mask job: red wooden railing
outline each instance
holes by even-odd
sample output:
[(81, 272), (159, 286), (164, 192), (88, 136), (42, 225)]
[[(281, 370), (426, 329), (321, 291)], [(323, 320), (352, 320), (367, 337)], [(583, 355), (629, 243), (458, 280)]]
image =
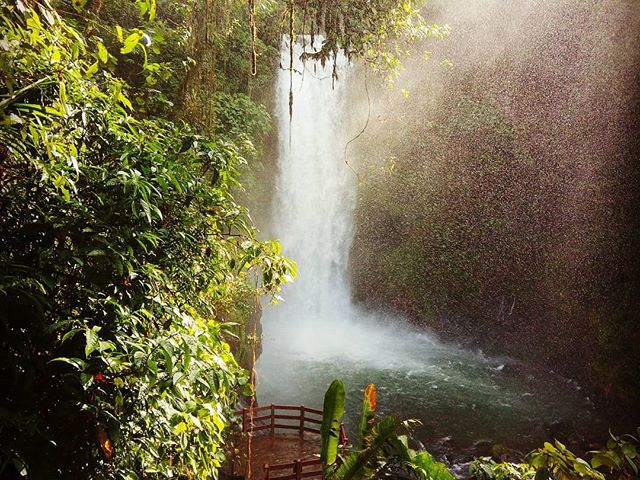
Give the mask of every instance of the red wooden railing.
[[(273, 436), (278, 429), (289, 430), (296, 430), (302, 438), (305, 433), (320, 434), (320, 426), (322, 422), (322, 410), (302, 406), (280, 405), (271, 404), (266, 406), (251, 408), (245, 408), (235, 413), (242, 418), (242, 431), (251, 435), (256, 432), (267, 431)], [(322, 471), (320, 458), (304, 459), (296, 459), (289, 463), (283, 464), (265, 464), (262, 480), (298, 480), (322, 476)], [(348, 441), (344, 427), (341, 423), (340, 430), (340, 444), (346, 449)], [(286, 472), (287, 471), (292, 473), (278, 474), (275, 472)]]
[(322, 423), (322, 411), (318, 409), (302, 406), (280, 405), (272, 404), (267, 406), (257, 407), (252, 409), (244, 408), (236, 414), (242, 415), (242, 431), (252, 434), (257, 432), (269, 430), (272, 435), (279, 429), (298, 431), (301, 437), (306, 432), (320, 434), (320, 429), (319, 427)]
[[(314, 459), (305, 460), (297, 459), (290, 463), (273, 465), (265, 464), (262, 480), (298, 480), (315, 477), (322, 477), (322, 466), (319, 458), (312, 458)], [(287, 471), (288, 469), (293, 473), (274, 475), (271, 472), (276, 472)]]

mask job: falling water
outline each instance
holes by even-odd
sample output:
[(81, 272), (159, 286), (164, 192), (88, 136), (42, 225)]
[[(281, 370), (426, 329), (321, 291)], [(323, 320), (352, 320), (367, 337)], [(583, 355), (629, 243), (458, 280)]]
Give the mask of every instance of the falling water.
[[(358, 411), (358, 393), (369, 382), (377, 383), (381, 411), (423, 420), (417, 436), (437, 453), (478, 453), (478, 441), (501, 442), (524, 449), (532, 448), (554, 428), (570, 428), (591, 423), (591, 403), (581, 396), (578, 386), (548, 372), (533, 372), (507, 359), (494, 359), (441, 342), (427, 332), (415, 330), (400, 318), (391, 314), (365, 311), (352, 303), (349, 284), (348, 259), (353, 229), (353, 210), (357, 185), (353, 173), (344, 162), (344, 146), (353, 134), (346, 124), (346, 96), (358, 94), (348, 90), (347, 76), (354, 74), (342, 56), (337, 61), (340, 78), (332, 88), (331, 62), (324, 66), (298, 60), (302, 48), (297, 45), (292, 79), (293, 115), (289, 117), (290, 72), (284, 69), (278, 74), (276, 114), (280, 136), (273, 227), (280, 237), (285, 254), (298, 262), (298, 279), (283, 292), (285, 302), (265, 309), (263, 320), (263, 352), (258, 362), (258, 402), (263, 403), (287, 403), (320, 406), (324, 391), (333, 378), (343, 378), (347, 387), (348, 423), (353, 424)], [(283, 65), (289, 65), (286, 45), (283, 49)]]
[[(352, 233), (351, 221), (353, 202), (354, 182), (341, 161), (345, 132), (343, 105), (345, 92), (344, 81), (336, 82), (332, 89), (331, 68), (302, 64), (299, 60), (294, 66), (292, 91), (294, 104), (293, 114), (290, 119), (288, 101), (278, 101), (277, 114), (280, 135), (278, 171), (275, 204), (275, 225), (287, 255), (298, 261), (299, 271), (296, 286), (286, 291), (286, 302), (273, 314), (280, 318), (295, 318), (296, 322), (287, 322), (288, 336), (296, 335), (305, 351), (332, 340), (323, 336), (323, 341), (311, 343), (305, 340), (336, 328), (352, 307), (346, 268)], [(290, 71), (281, 71), (278, 80), (277, 99), (289, 99)], [(346, 70), (345, 58), (337, 59), (339, 70)], [(299, 57), (302, 46), (296, 45), (295, 58)]]

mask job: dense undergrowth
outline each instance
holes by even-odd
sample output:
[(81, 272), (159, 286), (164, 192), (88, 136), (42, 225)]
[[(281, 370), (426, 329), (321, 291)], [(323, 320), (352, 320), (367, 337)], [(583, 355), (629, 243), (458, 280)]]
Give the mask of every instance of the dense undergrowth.
[[(0, 318), (2, 379), (0, 462), (1, 477), (58, 478), (123, 478), (214, 477), (223, 459), (223, 433), (238, 398), (249, 378), (238, 365), (227, 343), (235, 327), (225, 321), (243, 299), (277, 292), (281, 283), (290, 280), (295, 271), (293, 263), (281, 257), (279, 243), (258, 240), (244, 209), (234, 201), (231, 191), (251, 149), (250, 138), (257, 133), (246, 125), (210, 133), (168, 116), (178, 99), (180, 71), (186, 71), (187, 9), (177, 17), (171, 2), (158, 6), (170, 11), (156, 12), (156, 2), (113, 2), (84, 11), (81, 5), (20, 2), (2, 7), (2, 126), (0, 226), (1, 244)], [(267, 118), (251, 101), (239, 96), (241, 104), (223, 119), (268, 124)], [(122, 8), (124, 23), (113, 26), (107, 22)], [(225, 103), (228, 110), (238, 103), (234, 98)], [(181, 22), (182, 27), (166, 27), (172, 21)]]
[(552, 443), (546, 442), (544, 446), (528, 454), (525, 463), (514, 463), (507, 461), (496, 461), (489, 457), (482, 457), (477, 459), (470, 465), (469, 474), (477, 480), (554, 480), (558, 479), (627, 480), (638, 479), (640, 472), (640, 457), (638, 452), (640, 428), (637, 436), (627, 434), (620, 436), (611, 434), (605, 446), (597, 450), (588, 452), (587, 460), (576, 455), (563, 444), (557, 440)]
[[(412, 420), (399, 421), (394, 415), (380, 416), (377, 412), (377, 395), (375, 385), (371, 384), (364, 389), (362, 409), (357, 431), (357, 440), (352, 447), (340, 443), (341, 421), (345, 412), (345, 390), (341, 380), (333, 380), (324, 397), (320, 458), (326, 480), (382, 479), (451, 480), (455, 478), (444, 463), (439, 462), (423, 449), (413, 447), (412, 430), (419, 422)], [(640, 476), (640, 440), (640, 427), (637, 436), (629, 434), (617, 436), (610, 433), (608, 441), (600, 449), (587, 452), (586, 460), (575, 454), (559, 441), (549, 442), (529, 453), (520, 464), (504, 459), (510, 455), (508, 450), (495, 446), (494, 457), (478, 457), (468, 467), (468, 476), (477, 480), (633, 480)]]

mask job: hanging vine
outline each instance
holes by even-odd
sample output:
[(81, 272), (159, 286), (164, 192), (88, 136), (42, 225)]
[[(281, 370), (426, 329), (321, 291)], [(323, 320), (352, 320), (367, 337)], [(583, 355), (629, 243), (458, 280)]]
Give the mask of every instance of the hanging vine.
[(255, 15), (255, 0), (248, 0), (249, 22), (251, 43), (251, 47), (250, 74), (251, 77), (255, 77), (257, 73), (257, 54), (256, 49), (257, 29)]
[[(310, 50), (303, 41), (302, 59), (319, 61), (323, 67), (327, 61), (333, 61), (332, 75), (336, 81), (338, 73), (336, 59), (339, 52), (343, 53), (347, 59), (360, 58), (375, 71), (382, 73), (391, 81), (402, 69), (401, 58), (411, 53), (416, 40), (433, 37), (441, 38), (448, 34), (448, 27), (428, 23), (419, 10), (423, 2), (419, 0), (289, 0), (289, 11), (295, 5), (302, 14), (301, 33), (311, 37)], [(316, 49), (315, 40), (316, 36), (322, 36), (321, 44)], [(312, 20), (307, 24), (307, 18)]]
[(289, 73), (290, 77), (289, 100), (289, 118), (291, 123), (293, 112), (293, 74), (294, 70), (293, 66), (294, 58), (294, 0), (288, 0), (288, 8), (289, 28), (288, 32), (289, 38)]

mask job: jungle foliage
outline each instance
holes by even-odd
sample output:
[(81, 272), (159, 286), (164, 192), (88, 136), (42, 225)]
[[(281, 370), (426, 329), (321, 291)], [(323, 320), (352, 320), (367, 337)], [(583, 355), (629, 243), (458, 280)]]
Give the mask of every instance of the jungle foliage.
[[(282, 282), (292, 279), (294, 264), (281, 257), (278, 243), (258, 241), (246, 214), (229, 193), (244, 160), (234, 143), (197, 135), (189, 125), (152, 116), (150, 106), (136, 118), (133, 104), (152, 105), (153, 87), (142, 100), (137, 95), (161, 67), (149, 63), (142, 29), (115, 27), (117, 48), (96, 36), (86, 36), (46, 3), (19, 3), (3, 7), (2, 165), (0, 323), (2, 330), (2, 415), (1, 468), (3, 476), (17, 473), (32, 478), (85, 478), (93, 476), (120, 478), (185, 476), (212, 477), (222, 461), (222, 433), (248, 376), (237, 365), (224, 336), (229, 327), (220, 320), (237, 299), (247, 294), (276, 294)], [(144, 83), (132, 88), (109, 64), (135, 51), (142, 52)], [(155, 3), (137, 4), (145, 21), (153, 21)]]
[[(412, 420), (400, 421), (395, 416), (378, 417), (376, 410), (377, 402), (375, 385), (366, 386), (363, 397), (363, 404), (355, 447), (340, 444), (339, 430), (345, 407), (345, 394), (343, 382), (334, 380), (325, 394), (322, 430), (322, 445), (321, 456), (325, 480), (339, 480), (396, 478), (423, 480), (453, 480), (453, 476), (444, 463), (439, 462), (425, 450), (410, 449), (411, 429), (417, 422)], [(599, 449), (588, 452), (587, 461), (571, 451), (560, 441), (549, 442), (528, 454), (522, 463), (495, 460), (491, 457), (476, 458), (469, 466), (469, 475), (478, 480), (636, 480), (640, 474), (640, 427), (636, 436), (628, 434), (618, 436), (610, 433), (607, 442)]]
[[(496, 462), (490, 458), (484, 457), (477, 459), (471, 464), (469, 472), (472, 477), (481, 480), (554, 480), (558, 479), (577, 480), (581, 479), (604, 480), (630, 480), (638, 478), (640, 472), (639, 437), (627, 434), (620, 436), (611, 434), (605, 446), (600, 449), (589, 452), (590, 461), (582, 459), (569, 450), (560, 442), (556, 440), (553, 444), (546, 442), (543, 447), (535, 450), (528, 455), (525, 463)], [(640, 437), (640, 428), (637, 433)]]
[[(244, 315), (262, 294), (276, 299), (281, 285), (295, 276), (295, 263), (281, 256), (278, 242), (259, 241), (245, 209), (234, 200), (240, 174), (257, 156), (259, 140), (269, 130), (269, 114), (256, 98), (268, 87), (277, 63), (283, 19), (292, 9), (291, 3), (270, 1), (248, 4), (240, 0), (179, 2), (147, 0), (74, 1), (16, 0), (0, 4), (0, 352), (0, 477), (5, 478), (215, 478), (223, 457), (224, 432), (240, 393), (251, 394), (247, 372), (238, 366), (230, 347), (238, 327), (226, 321)], [(361, 40), (380, 30), (389, 18), (380, 12), (348, 34)], [(383, 2), (382, 7), (402, 7), (402, 2)], [(395, 20), (406, 18), (396, 11)]]
[[(349, 58), (357, 57), (366, 63), (375, 71), (385, 74), (391, 83), (402, 69), (402, 58), (414, 51), (416, 41), (425, 38), (443, 38), (449, 31), (447, 25), (429, 24), (419, 10), (424, 2), (420, 0), (384, 0), (364, 1), (341, 0), (333, 2), (322, 0), (289, 0), (287, 15), (289, 22), (289, 32), (292, 37), (298, 32), (309, 35), (312, 45), (315, 36), (322, 35), (321, 48), (304, 53), (302, 58), (318, 60), (323, 64), (328, 60), (335, 59), (339, 50)], [(333, 69), (333, 77), (337, 80), (337, 68)]]

